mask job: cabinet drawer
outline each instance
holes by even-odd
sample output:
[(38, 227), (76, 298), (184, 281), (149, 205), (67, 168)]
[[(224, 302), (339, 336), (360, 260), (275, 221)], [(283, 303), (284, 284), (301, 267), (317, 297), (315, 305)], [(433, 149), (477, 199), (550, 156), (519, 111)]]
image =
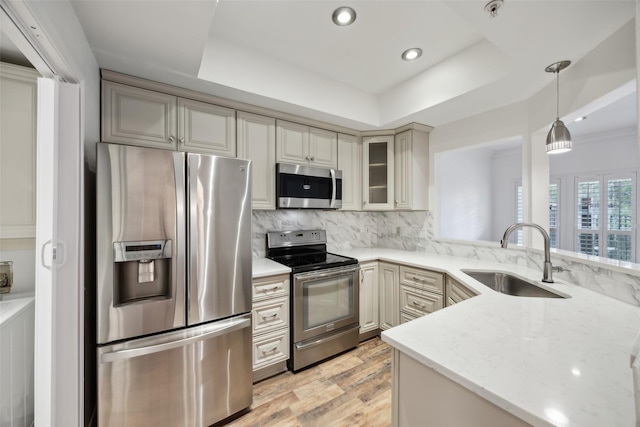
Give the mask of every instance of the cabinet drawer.
[(254, 304), (252, 313), (253, 319), (253, 335), (261, 333), (269, 332), (279, 328), (288, 327), (289, 325), (289, 306), (287, 297), (264, 300)]
[(281, 275), (277, 276), (272, 276), (253, 280), (253, 301), (259, 301), (268, 298), (283, 296), (288, 295), (289, 291), (289, 275)]
[(400, 312), (400, 324), (406, 323), (419, 317), (412, 315), (405, 312)]
[(441, 273), (401, 266), (400, 269), (400, 283), (403, 284), (412, 286), (425, 291), (437, 293), (444, 293), (444, 275)]
[(443, 308), (444, 298), (442, 294), (436, 294), (434, 293), (421, 291), (409, 286), (401, 285), (400, 288), (400, 310), (417, 316), (421, 316), (435, 311), (439, 309)]
[(274, 363), (289, 359), (289, 329), (288, 328), (255, 337), (253, 337), (253, 370), (256, 370)]
[(477, 293), (461, 283), (447, 276), (446, 283), (447, 306), (457, 303), (477, 295)]

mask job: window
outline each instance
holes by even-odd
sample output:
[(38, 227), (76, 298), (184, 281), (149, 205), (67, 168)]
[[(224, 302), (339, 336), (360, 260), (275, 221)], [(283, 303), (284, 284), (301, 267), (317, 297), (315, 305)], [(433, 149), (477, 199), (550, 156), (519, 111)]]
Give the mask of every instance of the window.
[(575, 251), (580, 253), (633, 262), (635, 258), (633, 228), (635, 213), (635, 173), (581, 177), (576, 178), (576, 243)]
[(558, 243), (559, 237), (558, 231), (559, 221), (559, 180), (556, 180), (556, 182), (549, 185), (549, 226), (550, 248), (558, 248), (559, 242)]
[[(520, 183), (516, 183), (516, 222), (519, 223), (523, 222), (523, 201), (522, 186)], [(521, 227), (520, 229), (516, 230), (516, 244), (522, 247), (523, 243), (523, 231)]]
[[(556, 180), (558, 183), (550, 184), (549, 187), (549, 226), (550, 246), (553, 248), (558, 248), (558, 233), (559, 217), (558, 212), (559, 195), (559, 180)], [(523, 221), (523, 211), (522, 188), (521, 183), (516, 183), (516, 222), (519, 223)], [(523, 245), (523, 230), (519, 228), (516, 232), (516, 241), (517, 245)]]

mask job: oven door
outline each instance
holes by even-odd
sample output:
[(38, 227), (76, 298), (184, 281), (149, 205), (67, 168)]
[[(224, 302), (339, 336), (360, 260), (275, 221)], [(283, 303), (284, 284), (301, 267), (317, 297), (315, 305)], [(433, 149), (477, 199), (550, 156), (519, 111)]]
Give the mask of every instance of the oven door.
[(359, 322), (359, 307), (358, 283), (359, 267), (357, 264), (349, 266), (296, 274), (293, 277), (294, 286), (293, 293), (293, 342), (298, 342), (324, 334)]

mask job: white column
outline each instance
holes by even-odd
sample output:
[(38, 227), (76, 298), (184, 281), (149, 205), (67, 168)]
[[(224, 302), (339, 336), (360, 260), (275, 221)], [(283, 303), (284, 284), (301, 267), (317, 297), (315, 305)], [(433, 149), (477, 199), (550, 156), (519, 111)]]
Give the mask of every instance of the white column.
[[(527, 131), (523, 135), (523, 166), (522, 170), (523, 192), (523, 221), (535, 223), (548, 230), (549, 219), (548, 204), (549, 172), (549, 162), (545, 147), (546, 134), (542, 132), (532, 134)], [(529, 228), (524, 228), (524, 246), (539, 249), (544, 249), (542, 234)]]

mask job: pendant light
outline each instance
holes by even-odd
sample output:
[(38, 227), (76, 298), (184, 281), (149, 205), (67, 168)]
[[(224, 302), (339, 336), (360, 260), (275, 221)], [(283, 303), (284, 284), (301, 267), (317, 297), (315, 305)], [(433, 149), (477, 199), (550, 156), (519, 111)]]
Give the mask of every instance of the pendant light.
[(550, 65), (544, 69), (547, 72), (557, 73), (557, 107), (556, 111), (557, 115), (556, 120), (553, 124), (547, 136), (546, 143), (546, 150), (548, 154), (554, 154), (566, 152), (571, 150), (572, 146), (571, 136), (568, 130), (564, 124), (559, 118), (559, 72), (568, 67), (571, 63), (571, 61), (565, 60)]

